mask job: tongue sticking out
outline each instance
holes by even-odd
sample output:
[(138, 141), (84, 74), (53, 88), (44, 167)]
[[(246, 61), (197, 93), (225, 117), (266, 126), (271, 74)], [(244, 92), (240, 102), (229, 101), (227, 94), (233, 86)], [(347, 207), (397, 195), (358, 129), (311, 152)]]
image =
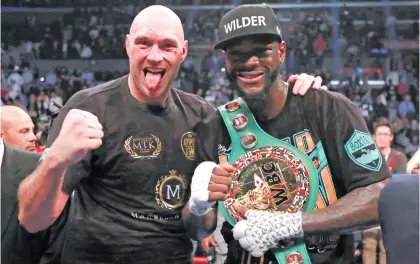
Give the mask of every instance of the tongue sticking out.
[(148, 90), (152, 91), (156, 89), (162, 77), (161, 73), (155, 73), (147, 72), (145, 76), (146, 84)]

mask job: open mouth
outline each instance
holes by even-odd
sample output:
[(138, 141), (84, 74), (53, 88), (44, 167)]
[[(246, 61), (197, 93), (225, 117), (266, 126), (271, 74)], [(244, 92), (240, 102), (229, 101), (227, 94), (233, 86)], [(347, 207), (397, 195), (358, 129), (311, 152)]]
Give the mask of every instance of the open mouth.
[(148, 67), (143, 70), (145, 77), (147, 89), (151, 90), (155, 90), (158, 86), (159, 84), (166, 72), (166, 70), (158, 68), (154, 68)]
[(254, 71), (250, 72), (238, 72), (237, 75), (240, 80), (245, 83), (253, 83), (257, 82), (264, 76), (264, 72), (262, 71)]
[(167, 70), (161, 69), (147, 68), (146, 67), (143, 71), (146, 77), (147, 74), (155, 74), (153, 75), (159, 74), (161, 75), (161, 79), (162, 78), (166, 71)]

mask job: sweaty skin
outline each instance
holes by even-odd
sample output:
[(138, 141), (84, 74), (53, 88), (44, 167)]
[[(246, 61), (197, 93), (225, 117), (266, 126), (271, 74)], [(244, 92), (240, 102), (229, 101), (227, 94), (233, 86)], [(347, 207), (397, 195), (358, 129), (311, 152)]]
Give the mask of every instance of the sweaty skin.
[(4, 106), (0, 108), (1, 122), (1, 137), (5, 143), (18, 149), (30, 151), (35, 151), (35, 144), (37, 139), (34, 133), (34, 125), (30, 116), (22, 109), (18, 107), (14, 106)]

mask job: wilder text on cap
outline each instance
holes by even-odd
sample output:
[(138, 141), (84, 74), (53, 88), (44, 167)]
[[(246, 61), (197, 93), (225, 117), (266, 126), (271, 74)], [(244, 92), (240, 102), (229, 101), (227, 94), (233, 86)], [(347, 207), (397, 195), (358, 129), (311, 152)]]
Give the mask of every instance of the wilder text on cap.
[(265, 16), (252, 16), (248, 17), (243, 17), (239, 19), (235, 19), (224, 25), (225, 30), (226, 34), (227, 34), (238, 29), (248, 27), (255, 27), (266, 26), (265, 20)]

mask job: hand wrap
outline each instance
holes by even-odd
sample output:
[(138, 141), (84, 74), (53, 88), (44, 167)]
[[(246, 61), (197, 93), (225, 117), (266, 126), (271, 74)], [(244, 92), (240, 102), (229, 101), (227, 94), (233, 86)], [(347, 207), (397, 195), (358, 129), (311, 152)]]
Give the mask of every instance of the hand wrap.
[(191, 189), (191, 195), (189, 201), (189, 209), (191, 213), (195, 215), (200, 216), (207, 214), (211, 209), (215, 202), (208, 202), (209, 194), (208, 187), (213, 170), (217, 165), (216, 163), (207, 161), (200, 164), (195, 170), (194, 174), (192, 178)]
[(250, 252), (252, 256), (257, 257), (261, 256), (270, 249), (277, 247), (280, 241), (299, 237), (303, 237), (302, 218), (302, 213), (280, 213), (252, 210), (248, 210), (245, 215), (247, 219), (239, 222), (234, 226), (233, 235), (236, 240), (239, 240), (239, 242), (244, 249)]

